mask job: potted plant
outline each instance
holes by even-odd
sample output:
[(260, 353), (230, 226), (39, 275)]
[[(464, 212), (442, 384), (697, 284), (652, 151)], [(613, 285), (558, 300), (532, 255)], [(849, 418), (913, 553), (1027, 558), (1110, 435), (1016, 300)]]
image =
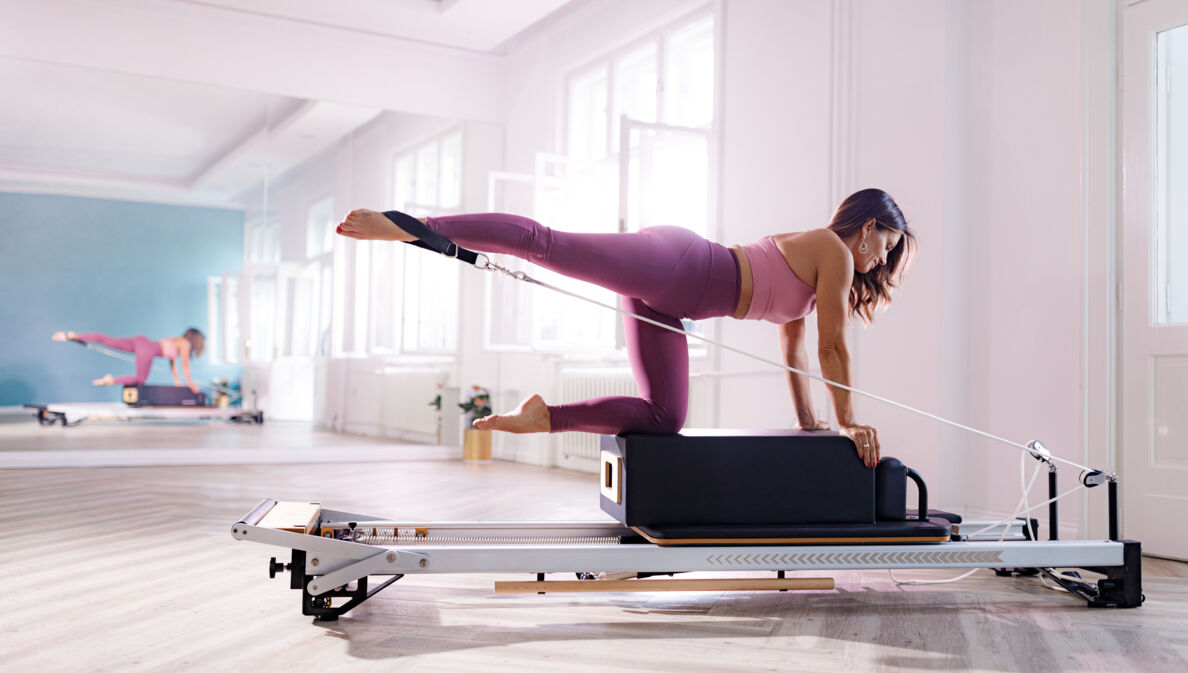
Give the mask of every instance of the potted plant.
[(468, 462), (491, 462), (491, 432), (487, 430), (479, 430), (472, 427), (474, 420), (490, 415), (492, 411), (490, 404), (490, 393), (479, 385), (473, 385), (465, 401), (458, 404), (466, 419), (466, 428), (464, 434), (463, 459)]
[(442, 395), (442, 391), (444, 384), (439, 382), (437, 385), (437, 392), (435, 398), (429, 402), (429, 406), (432, 406), (435, 410), (436, 442), (440, 446), (442, 437), (442, 408), (443, 402)]

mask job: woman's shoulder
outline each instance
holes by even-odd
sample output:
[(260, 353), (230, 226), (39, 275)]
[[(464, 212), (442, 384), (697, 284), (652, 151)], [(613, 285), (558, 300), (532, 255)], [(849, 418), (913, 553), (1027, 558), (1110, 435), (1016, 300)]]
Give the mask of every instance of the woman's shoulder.
[(848, 249), (843, 241), (831, 230), (827, 228), (819, 228), (803, 231), (777, 234), (772, 237), (778, 248), (786, 253), (792, 251), (811, 258), (817, 263), (843, 262), (851, 258)]

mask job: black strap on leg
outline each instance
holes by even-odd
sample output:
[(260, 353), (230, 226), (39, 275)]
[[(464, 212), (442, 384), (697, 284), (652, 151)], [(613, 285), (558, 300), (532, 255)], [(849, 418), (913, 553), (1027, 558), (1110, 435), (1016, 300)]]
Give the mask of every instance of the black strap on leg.
[(402, 212), (393, 210), (382, 213), (401, 229), (414, 236), (419, 240), (408, 242), (409, 244), (458, 259), (469, 264), (476, 264), (478, 257), (478, 253), (461, 247), (430, 228), (419, 220)]

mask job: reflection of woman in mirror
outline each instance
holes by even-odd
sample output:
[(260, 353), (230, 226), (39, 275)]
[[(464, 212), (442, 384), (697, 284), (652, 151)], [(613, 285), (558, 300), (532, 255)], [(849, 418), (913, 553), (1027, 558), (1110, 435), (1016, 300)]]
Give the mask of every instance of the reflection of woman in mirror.
[[(895, 201), (883, 190), (866, 188), (842, 201), (827, 226), (809, 231), (774, 234), (749, 245), (729, 247), (706, 240), (684, 227), (650, 227), (634, 233), (584, 234), (553, 230), (527, 218), (504, 214), (463, 215), (427, 218), (421, 222), (458, 245), (478, 251), (510, 254), (562, 274), (602, 286), (621, 295), (625, 310), (679, 329), (682, 320), (729, 316), (777, 323), (785, 364), (803, 371), (808, 369), (804, 316), (817, 310), (819, 362), (824, 378), (849, 386), (851, 382), (845, 325), (852, 316), (870, 323), (875, 309), (890, 303), (891, 292), (909, 268), (916, 241)], [(624, 320), (628, 355), (642, 397), (604, 397), (570, 404), (547, 405), (539, 395), (528, 396), (513, 412), (476, 419), (474, 427), (520, 433), (576, 430), (602, 434), (637, 433), (665, 434), (679, 432), (685, 421), (689, 396), (687, 337), (638, 320)], [(828, 387), (841, 433), (851, 438), (868, 467), (878, 462), (879, 446), (876, 429), (856, 422), (848, 389)], [(355, 209), (338, 227), (339, 234), (358, 239), (405, 241), (417, 240), (381, 212)], [(789, 387), (801, 429), (823, 429), (829, 426), (815, 417), (806, 376), (789, 372)]]
[(142, 336), (123, 338), (111, 337), (101, 333), (55, 332), (51, 338), (55, 341), (76, 341), (82, 343), (96, 343), (135, 355), (136, 374), (118, 377), (108, 374), (92, 381), (93, 385), (99, 386), (143, 384), (147, 378), (154, 358), (163, 356), (169, 360), (171, 372), (175, 386), (182, 386), (176, 367), (176, 360), (180, 358), (186, 386), (195, 394), (200, 388), (191, 380), (190, 359), (201, 355), (204, 349), (204, 334), (196, 328), (189, 328), (182, 336), (161, 339), (154, 341)]

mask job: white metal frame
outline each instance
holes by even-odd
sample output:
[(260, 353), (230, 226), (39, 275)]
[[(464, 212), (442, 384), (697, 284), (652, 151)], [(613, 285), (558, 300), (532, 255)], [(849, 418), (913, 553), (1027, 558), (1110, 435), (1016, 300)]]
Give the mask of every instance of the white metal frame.
[(58, 403), (35, 407), (52, 416), (56, 416), (66, 425), (74, 425), (86, 420), (116, 420), (121, 421), (144, 420), (205, 420), (210, 419), (233, 420), (262, 418), (261, 411), (239, 407), (133, 407), (120, 403)]
[[(684, 546), (663, 546), (647, 543), (630, 544), (590, 543), (590, 539), (634, 535), (633, 531), (614, 522), (575, 522), (405, 523), (382, 520), (365, 515), (322, 509), (322, 521), (358, 523), (366, 528), (391, 528), (401, 532), (432, 531), (426, 542), (417, 542), (415, 537), (390, 545), (374, 545), (270, 528), (256, 525), (275, 502), (266, 499), (232, 528), (232, 537), (306, 552), (304, 574), (315, 577), (308, 589), (314, 597), (372, 575), (470, 573), (626, 572), (657, 573), (709, 571), (853, 570), (880, 569), (1115, 567), (1124, 565), (1123, 542), (1096, 540), (1031, 541), (1018, 539), (912, 544)], [(570, 544), (559, 539), (572, 536)]]

